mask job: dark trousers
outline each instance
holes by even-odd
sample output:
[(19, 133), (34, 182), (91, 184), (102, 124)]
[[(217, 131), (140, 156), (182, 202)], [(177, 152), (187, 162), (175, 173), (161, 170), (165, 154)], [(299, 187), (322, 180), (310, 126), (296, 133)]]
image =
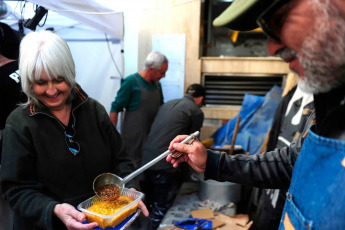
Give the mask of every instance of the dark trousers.
[[(3, 198), (2, 193), (1, 184), (0, 187), (0, 230), (8, 230), (12, 229), (13, 223), (13, 212), (9, 205), (7, 201)], [(0, 167), (1, 169), (1, 164)], [(1, 148), (0, 150), (1, 152)]]
[(179, 189), (183, 181), (182, 176), (180, 172), (170, 172), (163, 170), (147, 170), (145, 173), (145, 179), (142, 183), (142, 188), (145, 194), (145, 202), (148, 207), (150, 212), (149, 219), (148, 230), (156, 230), (159, 226), (160, 223), (170, 207), (171, 207)]
[(6, 201), (0, 195), (0, 230), (8, 230), (12, 229), (13, 219), (13, 212)]

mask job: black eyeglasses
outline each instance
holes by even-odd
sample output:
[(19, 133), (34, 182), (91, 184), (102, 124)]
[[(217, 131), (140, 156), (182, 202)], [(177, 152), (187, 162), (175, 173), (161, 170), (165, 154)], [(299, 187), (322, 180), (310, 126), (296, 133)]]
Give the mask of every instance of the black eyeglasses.
[(74, 127), (73, 126), (71, 127), (66, 127), (65, 130), (65, 138), (67, 146), (72, 154), (75, 155), (79, 153), (80, 149), (80, 148), (79, 144), (71, 139), (74, 137), (75, 133)]
[(280, 14), (274, 15), (274, 18), (272, 19), (273, 14), (277, 12), (283, 5), (291, 1), (292, 0), (277, 0), (269, 7), (258, 17), (256, 21), (258, 25), (268, 37), (275, 41), (279, 43), (280, 39), (277, 35), (273, 30), (272, 28), (272, 24), (270, 24), (270, 21), (273, 20), (274, 25), (277, 25), (277, 27), (281, 27), (285, 19), (286, 15), (286, 11), (285, 11)]

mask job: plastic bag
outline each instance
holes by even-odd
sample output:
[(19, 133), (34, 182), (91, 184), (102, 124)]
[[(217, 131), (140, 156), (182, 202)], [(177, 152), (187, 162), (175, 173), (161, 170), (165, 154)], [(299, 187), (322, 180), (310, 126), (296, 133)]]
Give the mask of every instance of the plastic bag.
[[(281, 99), (282, 89), (277, 86), (273, 86), (272, 88), (264, 97), (250, 94), (245, 94), (239, 114), (241, 120), (236, 140), (236, 145), (241, 145), (244, 150), (252, 155), (258, 153), (262, 146), (268, 131), (272, 123), (274, 114), (278, 104)], [(225, 145), (230, 145), (232, 140), (233, 132), (236, 122), (237, 116), (236, 116), (216, 131), (212, 136), (214, 140), (214, 148), (220, 148)]]

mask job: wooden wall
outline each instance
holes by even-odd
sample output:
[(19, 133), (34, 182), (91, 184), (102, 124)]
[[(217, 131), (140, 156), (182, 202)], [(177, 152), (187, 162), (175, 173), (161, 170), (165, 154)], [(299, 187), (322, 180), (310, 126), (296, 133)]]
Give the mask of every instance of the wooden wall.
[[(203, 47), (200, 43), (201, 33), (201, 0), (146, 0), (148, 5), (141, 13), (140, 23), (138, 35), (138, 70), (142, 69), (145, 58), (152, 48), (152, 35), (157, 34), (186, 34), (186, 51), (185, 74), (185, 79), (184, 83), (185, 87), (193, 83), (201, 83), (202, 74), (207, 73), (233, 73), (278, 74), (286, 74), (289, 72), (288, 65), (278, 58), (270, 57), (236, 58), (226, 57), (228, 58), (214, 57), (200, 57), (200, 47)], [(205, 118), (216, 119), (230, 119), (238, 114), (240, 106), (234, 106), (230, 107), (202, 107), (205, 114)]]
[(186, 34), (186, 45), (185, 78), (185, 87), (193, 83), (200, 83), (201, 63), (199, 56), (200, 30), (201, 4), (201, 0), (154, 0), (142, 11), (142, 18), (138, 34), (138, 49), (139, 53), (138, 58), (138, 70), (142, 69), (145, 58), (152, 48), (152, 35), (157, 34)]

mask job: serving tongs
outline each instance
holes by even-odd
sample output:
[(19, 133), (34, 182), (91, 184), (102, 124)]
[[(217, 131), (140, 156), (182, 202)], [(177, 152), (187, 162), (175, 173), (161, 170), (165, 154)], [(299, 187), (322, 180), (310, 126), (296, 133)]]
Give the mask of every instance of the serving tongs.
[[(173, 149), (174, 150), (168, 150), (163, 153), (149, 162), (133, 172), (122, 179), (122, 178), (114, 174), (110, 173), (104, 173), (99, 175), (94, 179), (93, 184), (93, 189), (96, 194), (100, 197), (105, 200), (115, 200), (121, 195), (126, 183), (146, 170), (164, 158), (166, 158), (170, 153), (172, 157), (177, 158), (182, 154)], [(195, 138), (199, 136), (199, 131), (197, 131), (184, 139), (181, 143), (185, 144), (186, 143), (192, 144)], [(110, 193), (101, 189), (108, 186), (108, 190)]]

